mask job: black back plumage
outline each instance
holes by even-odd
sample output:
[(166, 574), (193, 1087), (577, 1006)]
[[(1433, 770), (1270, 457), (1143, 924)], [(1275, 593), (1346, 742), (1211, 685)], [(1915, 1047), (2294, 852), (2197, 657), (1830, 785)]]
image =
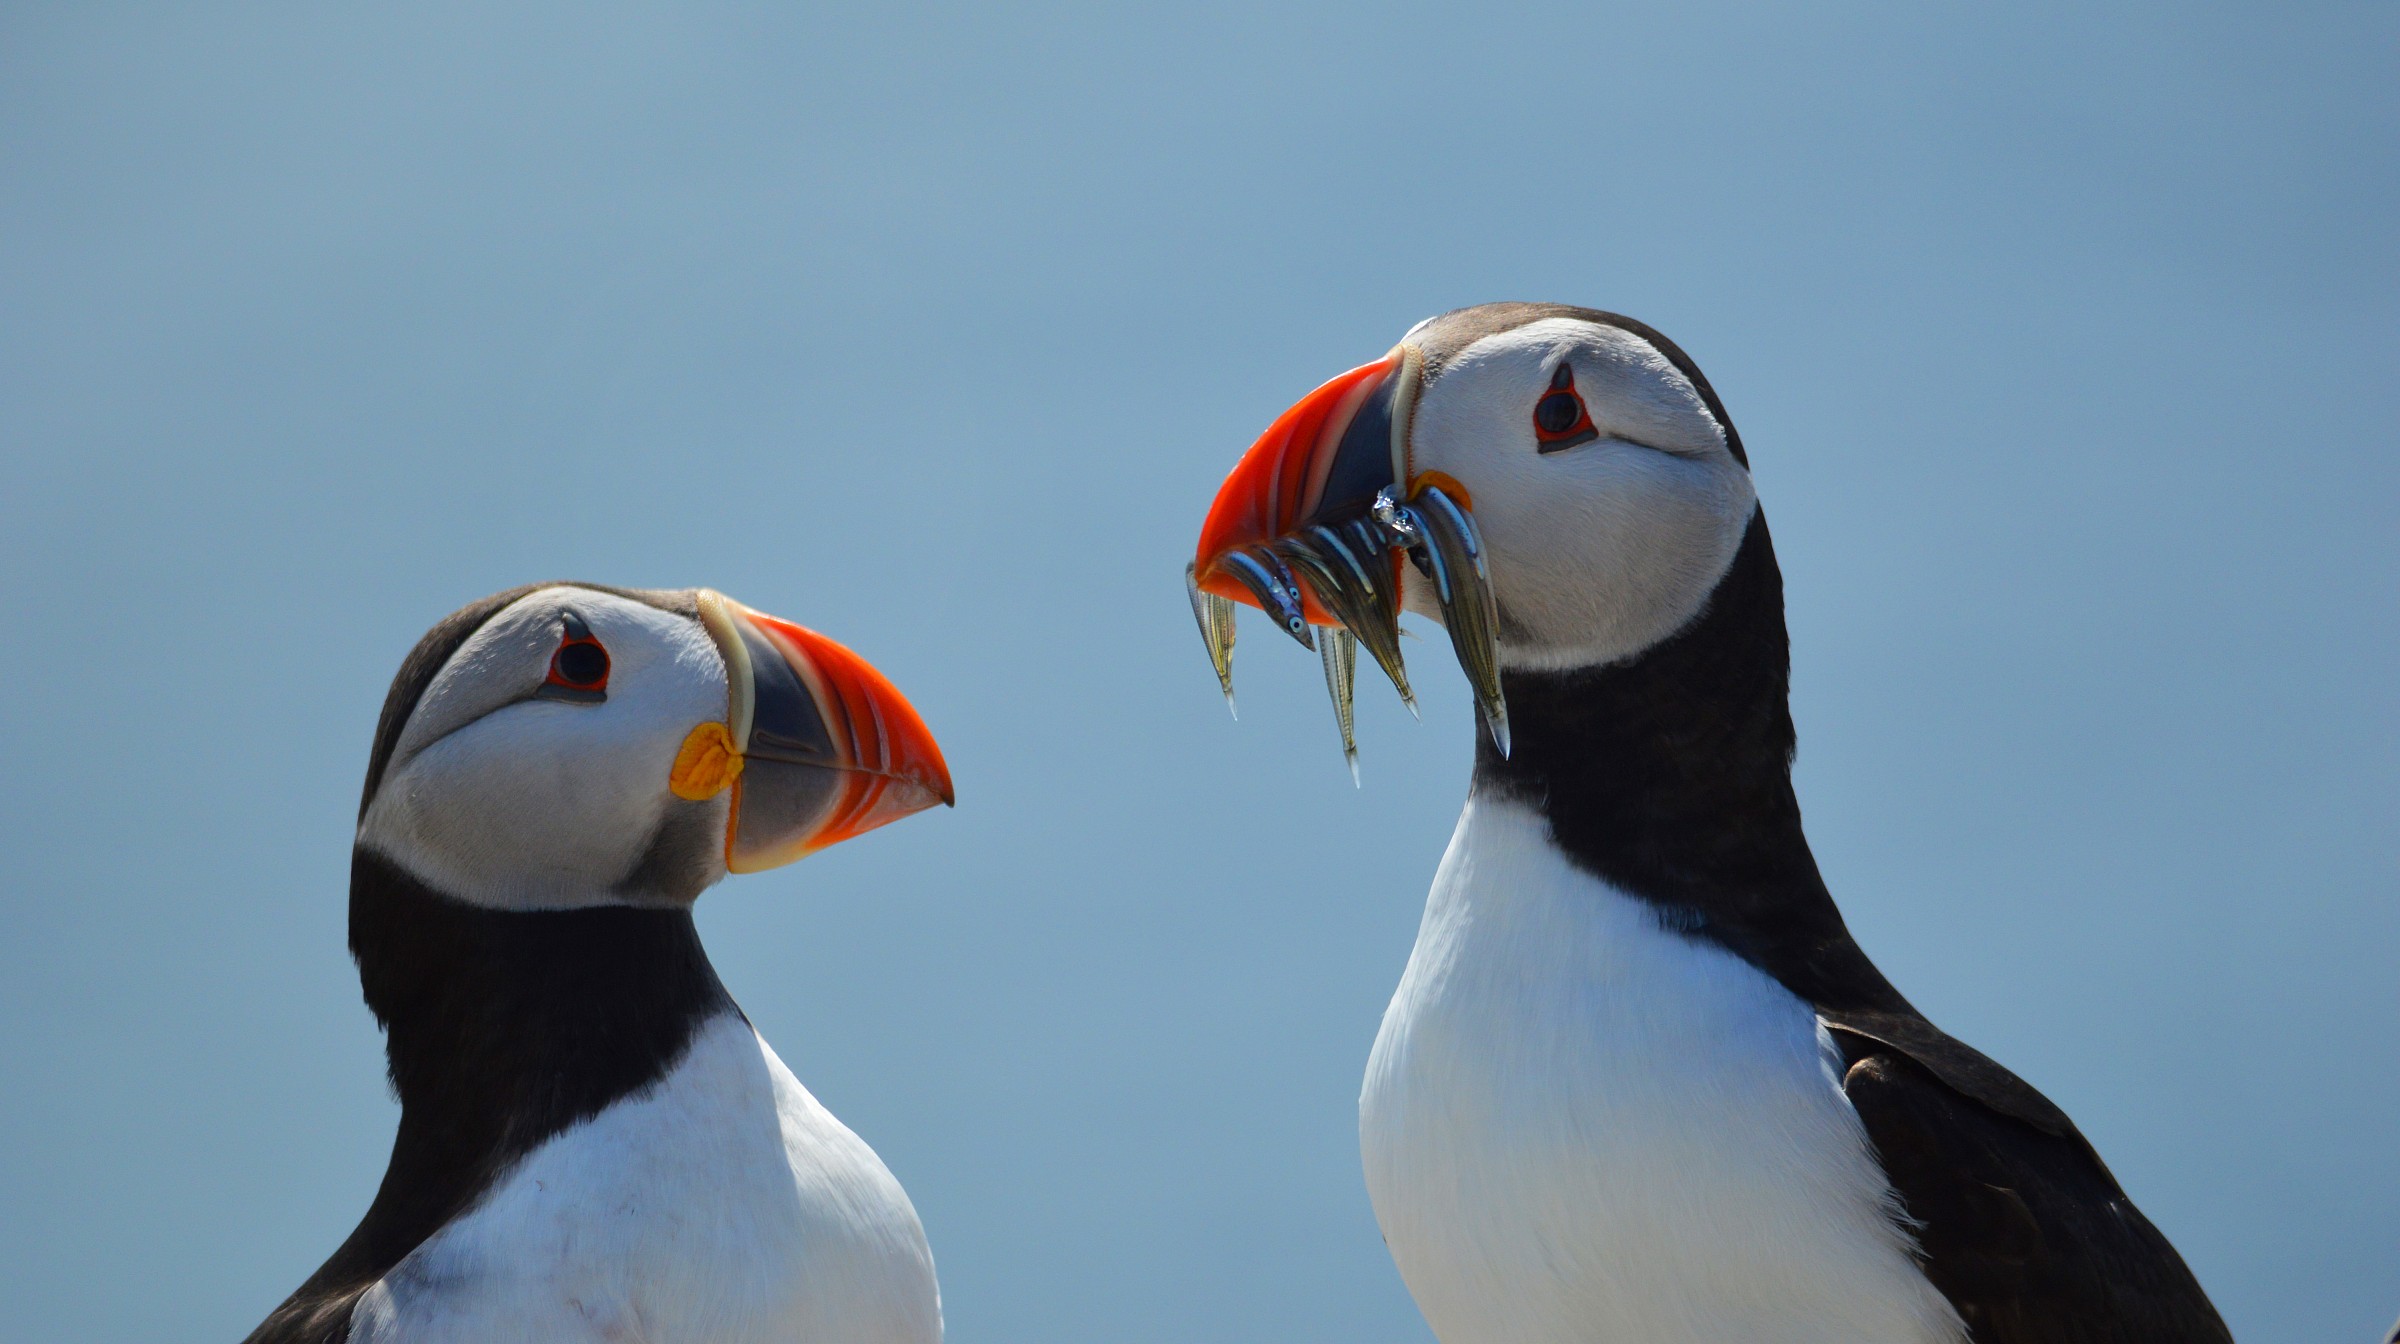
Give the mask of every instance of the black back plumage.
[[(1788, 702), (1789, 650), (1781, 578), (1763, 513), (1756, 514), (1702, 615), (1676, 635), (1624, 663), (1562, 672), (1507, 672), (1502, 679), (1515, 739), (1508, 758), (1480, 734), (1474, 788), (1524, 802), (1546, 815), (1554, 841), (1576, 865), (1655, 906), (1662, 927), (1728, 949), (1814, 1006), (1846, 1057), (1845, 1086), (1916, 1229), (1928, 1279), (1952, 1301), (1977, 1344), (2230, 1342), (2224, 1326), (2179, 1255), (2127, 1198), (2089, 1144), (2060, 1108), (2002, 1066), (1936, 1028), (1889, 983), (1851, 936), (1810, 853), (1790, 775), (1796, 739)], [(1736, 445), (1720, 402), (1682, 352), (1629, 318), (1551, 305), (1506, 305), (1513, 312), (1477, 320), (1476, 336), (1552, 315), (1603, 321), (1651, 339), (1691, 378)]]
[[(556, 911), (498, 911), (471, 906), (430, 888), (382, 856), (361, 847), (353, 851), (348, 938), (368, 1006), (385, 1032), (389, 1079), (403, 1111), (386, 1174), (364, 1219), (327, 1261), (247, 1338), (247, 1344), (330, 1344), (347, 1338), (358, 1297), (443, 1225), (474, 1206), (517, 1160), (550, 1138), (660, 1081), (681, 1057), (702, 1023), (737, 1010), (707, 960), (689, 910), (608, 906)], [(528, 585), (471, 604), (434, 627), (403, 662), (378, 723), (361, 809), (372, 801), (408, 717), (449, 658), (492, 616), (541, 585)], [(676, 612), (690, 610), (688, 594), (603, 589)]]

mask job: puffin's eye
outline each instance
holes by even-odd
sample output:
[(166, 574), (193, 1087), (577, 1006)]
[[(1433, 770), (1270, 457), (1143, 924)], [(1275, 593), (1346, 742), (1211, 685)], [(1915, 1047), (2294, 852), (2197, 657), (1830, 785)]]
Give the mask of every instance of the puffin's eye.
[(1589, 417), (1585, 404), (1573, 387), (1573, 371), (1569, 364), (1562, 362), (1555, 371), (1544, 394), (1535, 404), (1533, 418), (1539, 452), (1556, 452), (1596, 440), (1599, 436)]
[(580, 689), (594, 689), (604, 686), (609, 668), (609, 659), (604, 649), (596, 643), (570, 643), (561, 647), (553, 657), (552, 676), (561, 682)]
[(580, 618), (569, 612), (564, 617), (564, 628), (560, 645), (553, 654), (545, 681), (538, 693), (547, 698), (593, 703), (604, 699), (610, 668), (610, 657)]

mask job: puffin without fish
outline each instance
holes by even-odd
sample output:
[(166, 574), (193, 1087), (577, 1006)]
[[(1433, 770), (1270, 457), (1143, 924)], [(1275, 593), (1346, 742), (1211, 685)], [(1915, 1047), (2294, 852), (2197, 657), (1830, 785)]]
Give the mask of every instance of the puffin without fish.
[(1790, 779), (1793, 748), (1781, 579), (1738, 434), (1698, 366), (1658, 332), (1623, 316), (1561, 305), (1505, 302), (1420, 322), (1387, 357), (1331, 380), (1280, 418), (1237, 465), (1214, 502), (1186, 583), (1212, 662), (1229, 697), (1235, 603), (1257, 607), (1322, 656), (1346, 755), (1352, 755), (1350, 688), (1360, 644), (1410, 699), (1396, 634), (1404, 608), (1445, 626), (1483, 717), (1469, 800), (1435, 878), (1415, 948), (1373, 1047), (1360, 1104), (1365, 1176), (1386, 1241), (1417, 1303), (1444, 1344), (1624, 1344), (2227, 1341), (2230, 1337), (2192, 1274), (2061, 1110), (2006, 1069), (1936, 1028), (1887, 981), (1849, 935), (1811, 856)]
[(872, 1150), (814, 1100), (752, 1028), (712, 970), (690, 913), (697, 895), (727, 873), (768, 869), (953, 797), (947, 767), (925, 724), (888, 680), (839, 643), (706, 590), (646, 591), (557, 582), (509, 590), (466, 607), (434, 627), (407, 657), (388, 694), (374, 740), (353, 856), (349, 938), (367, 1002), (386, 1032), (390, 1076), (403, 1110), (388, 1170), (367, 1215), (334, 1255), (248, 1337), (253, 1344), (629, 1340), (934, 1344), (943, 1332), (932, 1258), (911, 1202)]

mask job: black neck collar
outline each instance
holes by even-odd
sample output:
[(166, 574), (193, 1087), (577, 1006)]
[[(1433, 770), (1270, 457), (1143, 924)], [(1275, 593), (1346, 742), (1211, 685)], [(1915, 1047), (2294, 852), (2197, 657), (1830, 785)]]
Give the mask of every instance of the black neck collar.
[(501, 912), (470, 906), (435, 892), (381, 856), (354, 849), (349, 938), (368, 1005), (386, 1031), (389, 1075), (403, 1109), (389, 1167), (371, 1208), (343, 1246), (250, 1338), (260, 1342), (345, 1337), (354, 1298), (445, 1223), (472, 1206), (515, 1161), (549, 1138), (665, 1077), (703, 1022), (735, 1008), (703, 953), (690, 911), (607, 907), (545, 912)]
[(1905, 1003), (1852, 940), (1813, 861), (1790, 778), (1796, 738), (1788, 707), (1789, 650), (1780, 577), (1763, 514), (1758, 513), (1702, 615), (1678, 634), (1623, 663), (1556, 673), (1507, 672), (1502, 680), (1514, 737), (1512, 758), (1502, 759), (1487, 734), (1479, 734), (1474, 788), (1530, 804), (1547, 817), (1555, 841), (1574, 863), (1621, 890), (1655, 904), (1666, 927), (1717, 943), (1773, 976), (1802, 998), (1823, 1006), (1906, 1011)]

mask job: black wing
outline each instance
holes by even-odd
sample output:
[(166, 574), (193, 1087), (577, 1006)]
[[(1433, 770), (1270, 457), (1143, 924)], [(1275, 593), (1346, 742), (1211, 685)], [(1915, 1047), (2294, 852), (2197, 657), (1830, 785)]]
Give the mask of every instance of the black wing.
[(1949, 1298), (1978, 1344), (2232, 1344), (2228, 1331), (2177, 1252), (2125, 1195), (2090, 1146), (2045, 1100), (2042, 1106), (2062, 1127), (2041, 1126), (1963, 1094), (1902, 1048), (1836, 1027), (1835, 1036), (1849, 1062), (1844, 1087), (1916, 1229), (1928, 1279)]

